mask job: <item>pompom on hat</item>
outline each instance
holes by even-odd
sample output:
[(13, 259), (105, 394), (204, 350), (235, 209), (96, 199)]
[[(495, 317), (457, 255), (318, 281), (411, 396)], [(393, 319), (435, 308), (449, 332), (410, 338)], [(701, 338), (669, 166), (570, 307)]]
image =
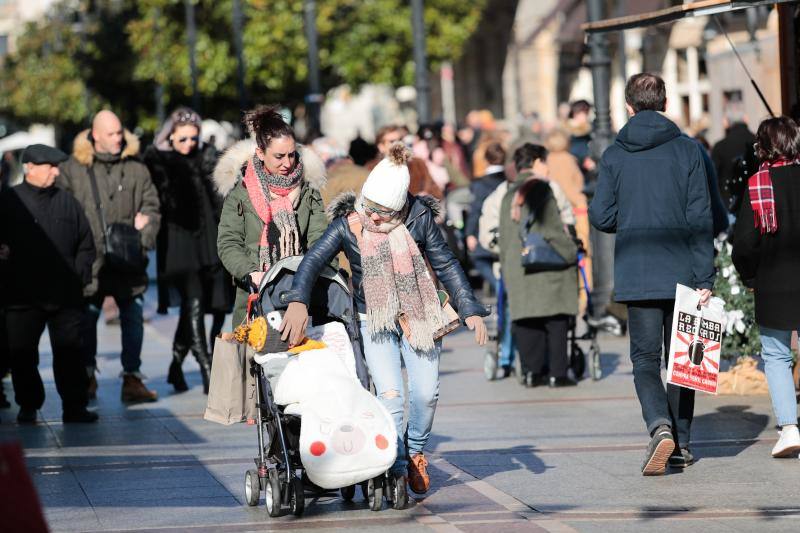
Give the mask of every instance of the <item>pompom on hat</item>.
[(389, 153), (370, 173), (361, 190), (362, 197), (385, 208), (397, 211), (401, 210), (406, 202), (410, 181), (410, 176), (407, 164), (411, 157), (411, 153), (402, 142), (397, 142), (390, 148)]

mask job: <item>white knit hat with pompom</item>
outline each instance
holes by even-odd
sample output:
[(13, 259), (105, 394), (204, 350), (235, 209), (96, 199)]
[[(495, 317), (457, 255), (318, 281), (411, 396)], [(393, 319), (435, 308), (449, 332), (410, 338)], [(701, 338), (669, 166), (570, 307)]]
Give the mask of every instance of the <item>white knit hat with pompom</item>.
[(410, 181), (410, 176), (407, 164), (411, 157), (411, 153), (403, 143), (397, 142), (390, 149), (389, 153), (370, 173), (361, 190), (362, 197), (385, 208), (398, 211), (403, 208), (406, 202)]

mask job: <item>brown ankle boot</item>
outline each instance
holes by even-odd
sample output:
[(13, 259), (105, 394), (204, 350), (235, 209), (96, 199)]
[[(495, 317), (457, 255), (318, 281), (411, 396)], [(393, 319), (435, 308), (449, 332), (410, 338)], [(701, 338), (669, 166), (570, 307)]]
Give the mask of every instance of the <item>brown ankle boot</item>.
[(133, 374), (125, 374), (123, 377), (123, 382), (121, 394), (121, 398), (123, 402), (131, 403), (148, 402), (152, 402), (156, 401), (158, 396), (156, 391), (152, 391), (147, 388), (139, 377)]
[(430, 484), (430, 479), (427, 470), (428, 463), (422, 452), (411, 457), (408, 467), (408, 482), (411, 490), (417, 494), (424, 494), (429, 490)]

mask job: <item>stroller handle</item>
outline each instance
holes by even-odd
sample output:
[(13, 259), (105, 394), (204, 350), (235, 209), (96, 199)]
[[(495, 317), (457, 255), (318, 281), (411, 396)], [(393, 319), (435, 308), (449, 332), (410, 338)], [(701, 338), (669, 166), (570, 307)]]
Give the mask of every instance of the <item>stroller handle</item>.
[(245, 317), (248, 322), (253, 315), (259, 316), (263, 315), (262, 304), (261, 306), (259, 288), (251, 279), (247, 284), (248, 293), (246, 313)]

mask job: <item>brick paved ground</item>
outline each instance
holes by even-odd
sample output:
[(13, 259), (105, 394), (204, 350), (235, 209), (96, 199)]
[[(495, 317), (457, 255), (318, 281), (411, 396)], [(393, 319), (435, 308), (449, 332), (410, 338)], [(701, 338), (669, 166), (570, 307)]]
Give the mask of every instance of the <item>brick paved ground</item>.
[(113, 530), (198, 531), (333, 530), (479, 532), (549, 531), (554, 532), (593, 531), (797, 531), (800, 512), (800, 460), (773, 460), (768, 456), (776, 435), (768, 397), (698, 397), (693, 450), (699, 461), (689, 470), (659, 478), (643, 478), (638, 469), (647, 440), (634, 393), (625, 339), (602, 338), (605, 377), (570, 390), (524, 389), (511, 380), (488, 383), (482, 375), (482, 353), (465, 333), (448, 338), (442, 361), (442, 395), (430, 448), (433, 491), (404, 511), (371, 512), (361, 499), (348, 505), (333, 497), (308, 498), (305, 517), (268, 519), (263, 504), (253, 509), (243, 504), (243, 477), (257, 449), (254, 428), (245, 426), (223, 427), (202, 420), (204, 404), (196, 362), (186, 360), (190, 392), (176, 396), (165, 382), (175, 317), (153, 317), (147, 326), (143, 369), (162, 398), (155, 404), (126, 407), (119, 402), (118, 327), (104, 326), (100, 330), (101, 369), (99, 397), (96, 404), (102, 420), (94, 426), (63, 426), (60, 421), (60, 406), (50, 371), (49, 343), (42, 343), (42, 367), (49, 397), (40, 415), (45, 421), (34, 427), (17, 427), (13, 422), (16, 410), (0, 411), (0, 439), (20, 439), (25, 447), (28, 464), (53, 531), (109, 531)]

